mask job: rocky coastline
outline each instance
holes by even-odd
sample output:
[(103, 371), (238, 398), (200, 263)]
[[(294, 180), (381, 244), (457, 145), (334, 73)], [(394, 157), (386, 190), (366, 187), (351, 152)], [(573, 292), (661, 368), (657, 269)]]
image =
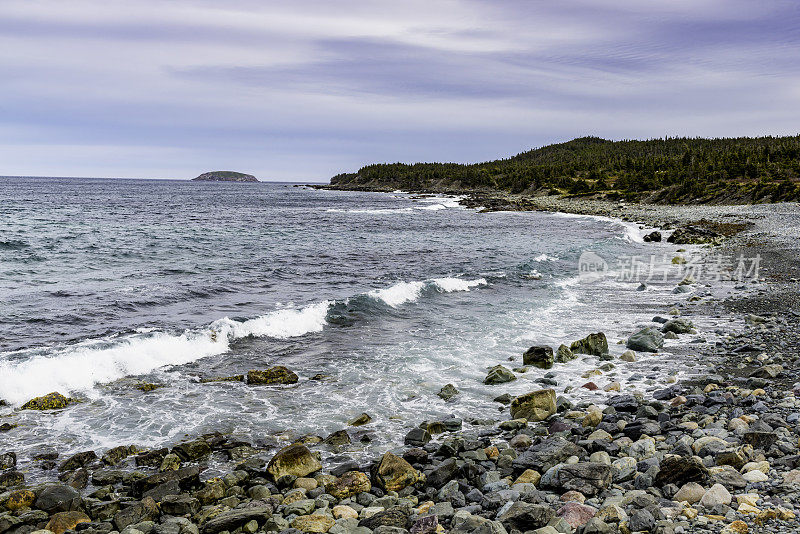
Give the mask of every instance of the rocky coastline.
[[(515, 374), (502, 365), (490, 366), (486, 380), (497, 388), (501, 422), (448, 418), (420, 422), (405, 435), (405, 447), (359, 464), (346, 456), (346, 443), (369, 438), (370, 416), (366, 413), (330, 436), (307, 436), (277, 451), (221, 434), (207, 434), (160, 449), (142, 450), (132, 444), (62, 456), (53, 451), (31, 459), (33, 467), (52, 473), (52, 483), (28, 484), (14, 452), (0, 448), (0, 534), (73, 534), (255, 534), (261, 532), (355, 534), (488, 534), (754, 532), (800, 532), (796, 516), (800, 502), (798, 348), (796, 260), (792, 263), (792, 242), (777, 217), (759, 217), (752, 207), (657, 207), (594, 201), (573, 201), (544, 197), (532, 208), (614, 217), (660, 227), (695, 227), (688, 242), (706, 242), (715, 252), (732, 257), (744, 250), (764, 255), (764, 279), (724, 300), (698, 299), (660, 318), (628, 339), (628, 350), (619, 358), (608, 357), (608, 344), (601, 330), (566, 347), (533, 347), (519, 357), (523, 365), (547, 369), (583, 354), (595, 355), (612, 367), (637, 358), (638, 351), (659, 351), (663, 338), (694, 331), (697, 316), (737, 316), (742, 328), (721, 331), (718, 346), (692, 348), (708, 370), (699, 378), (669, 385), (649, 397), (610, 388), (595, 403), (573, 404), (547, 386), (515, 398), (503, 394), (502, 385)], [(218, 379), (263, 384), (298, 379), (289, 369), (274, 369)], [(53, 394), (32, 403), (28, 409), (58, 409), (70, 400)], [(446, 384), (438, 395), (458, 403), (458, 384)], [(602, 364), (583, 387), (601, 389), (591, 381), (603, 374)], [(320, 451), (333, 452), (321, 461)]]

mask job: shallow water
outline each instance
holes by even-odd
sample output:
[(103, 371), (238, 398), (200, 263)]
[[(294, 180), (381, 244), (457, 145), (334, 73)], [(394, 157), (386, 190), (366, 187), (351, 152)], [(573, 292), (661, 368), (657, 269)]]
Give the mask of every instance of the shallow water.
[[(221, 431), (266, 443), (340, 430), (351, 417), (365, 411), (373, 416), (371, 444), (351, 446), (356, 454), (402, 443), (404, 429), (429, 417), (499, 418), (493, 398), (501, 393), (520, 394), (543, 386), (535, 382), (548, 372), (534, 369), (501, 386), (483, 386), (486, 368), (500, 363), (521, 367), (521, 354), (532, 344), (567, 344), (591, 332), (605, 331), (614, 355), (624, 351), (617, 341), (688, 295), (673, 295), (676, 279), (651, 281), (647, 291), (636, 291), (639, 281), (619, 281), (610, 276), (592, 281), (577, 275), (580, 254), (593, 250), (612, 265), (634, 255), (675, 255), (676, 246), (641, 242), (642, 228), (608, 219), (540, 213), (481, 213), (461, 208), (453, 198), (414, 198), (410, 195), (321, 191), (281, 184), (236, 184), (129, 180), (5, 179), (0, 181), (0, 397), (9, 402), (1, 420), (19, 425), (1, 436), (5, 448), (19, 452), (23, 466), (27, 453), (51, 446), (63, 452), (133, 443), (151, 447), (208, 431)], [(661, 388), (668, 376), (692, 371), (666, 351), (591, 379), (601, 386), (619, 380), (627, 391)], [(281, 387), (254, 387), (232, 382), (199, 383), (201, 377), (224, 376), (282, 364), (301, 375), (299, 384)], [(15, 410), (28, 399), (54, 390), (79, 397), (84, 401), (56, 414)], [(589, 356), (551, 369), (559, 393), (588, 381), (580, 376), (601, 363)], [(445, 383), (454, 383), (462, 393), (451, 403), (435, 396)], [(570, 396), (601, 402), (605, 393), (575, 389)], [(138, 379), (167, 385), (146, 394), (133, 387)]]

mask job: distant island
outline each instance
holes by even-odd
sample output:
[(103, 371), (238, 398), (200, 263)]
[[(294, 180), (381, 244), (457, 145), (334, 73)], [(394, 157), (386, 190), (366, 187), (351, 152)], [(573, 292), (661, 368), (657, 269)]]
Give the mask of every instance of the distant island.
[(558, 195), (630, 200), (654, 203), (736, 203), (769, 202), (800, 200), (800, 136), (770, 137), (753, 138), (674, 138), (614, 141), (593, 137), (580, 138), (531, 150), (506, 159), (472, 164), (440, 163), (397, 163), (368, 165), (353, 173), (343, 173), (331, 178), (329, 188), (336, 189), (388, 191), (394, 190), (467, 193), (486, 192), (527, 196)]
[(197, 177), (192, 179), (192, 181), (237, 182), (259, 182), (253, 175), (231, 171), (212, 171), (201, 174)]

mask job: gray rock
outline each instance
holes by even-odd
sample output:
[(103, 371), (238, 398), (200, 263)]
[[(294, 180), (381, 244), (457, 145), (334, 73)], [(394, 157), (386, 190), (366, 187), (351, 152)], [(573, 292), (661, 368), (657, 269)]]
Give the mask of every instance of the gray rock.
[(629, 337), (625, 346), (633, 351), (652, 352), (657, 352), (664, 344), (664, 338), (661, 332), (651, 327), (646, 327)]

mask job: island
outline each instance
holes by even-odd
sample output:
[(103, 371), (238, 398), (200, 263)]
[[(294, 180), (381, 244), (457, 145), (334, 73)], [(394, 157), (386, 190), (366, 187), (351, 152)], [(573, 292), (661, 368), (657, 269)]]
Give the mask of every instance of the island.
[(231, 171), (210, 171), (202, 174), (191, 180), (194, 181), (203, 181), (207, 182), (211, 181), (218, 182), (259, 182), (253, 175)]

